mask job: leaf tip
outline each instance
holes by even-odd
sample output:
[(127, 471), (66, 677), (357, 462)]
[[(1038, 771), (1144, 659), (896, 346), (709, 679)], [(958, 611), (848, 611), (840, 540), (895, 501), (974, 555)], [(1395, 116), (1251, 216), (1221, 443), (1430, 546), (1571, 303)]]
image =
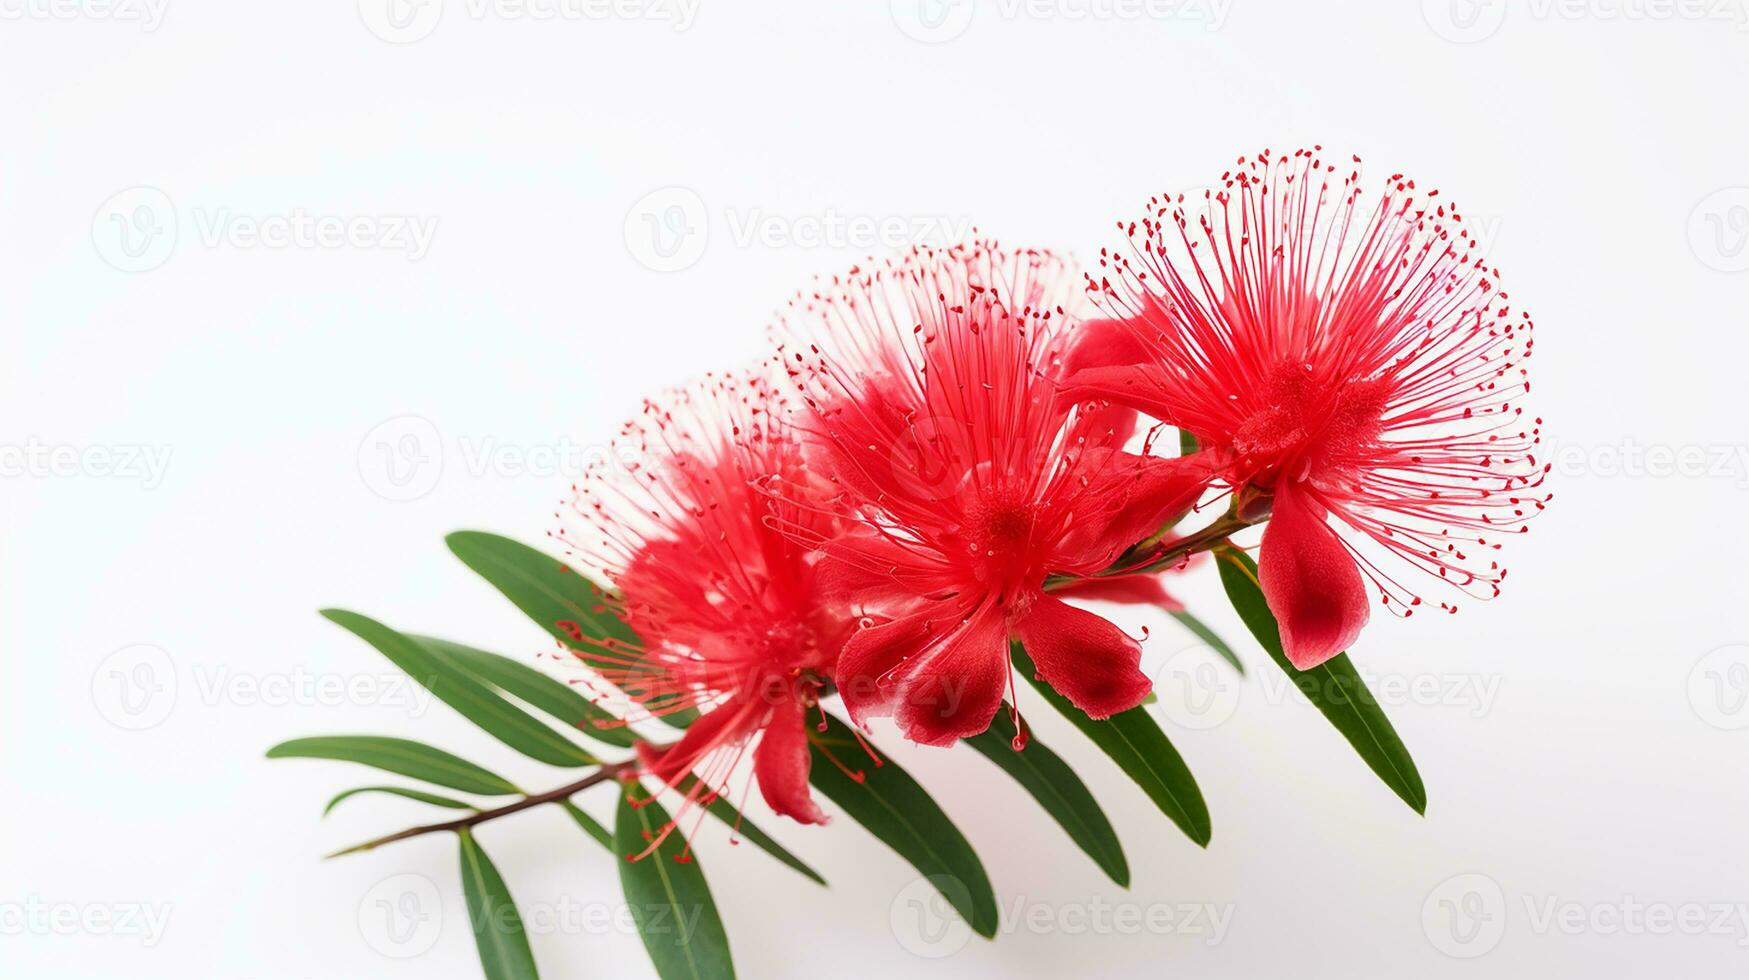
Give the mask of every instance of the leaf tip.
[(470, 529), (460, 529), (446, 534), (444, 540), (447, 547), (459, 556), (461, 551), (482, 540), (494, 536), (487, 532)]

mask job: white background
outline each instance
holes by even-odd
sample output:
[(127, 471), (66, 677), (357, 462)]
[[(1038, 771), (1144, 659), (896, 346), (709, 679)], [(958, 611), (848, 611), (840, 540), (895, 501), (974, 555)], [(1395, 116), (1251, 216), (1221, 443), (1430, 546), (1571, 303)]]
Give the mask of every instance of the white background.
[[(1164, 615), (1129, 614), (1163, 687), (1157, 713), (1199, 777), (1216, 826), (1207, 852), (1185, 841), (1107, 761), (1036, 703), (1030, 718), (1098, 792), (1127, 845), (1135, 885), (1117, 890), (1010, 781), (973, 753), (896, 749), (978, 846), (1010, 917), (997, 941), (922, 943), (907, 910), (915, 873), (849, 820), (811, 831), (749, 808), (833, 882), (825, 892), (708, 826), (699, 846), (744, 977), (1162, 977), (1740, 976), (1749, 960), (1749, 919), (1709, 909), (1749, 902), (1749, 857), (1743, 845), (1749, 643), (1743, 309), (1749, 294), (1749, 38), (1741, 5), (1305, 3), (1235, 0), (1218, 8), (996, 2), (922, 10), (879, 2), (649, 3), (549, 17), (468, 0), (399, 7), (401, 29), (384, 1), (262, 4), (191, 0), (84, 7), (0, 0), (0, 463), (0, 725), (6, 805), (0, 844), (0, 972), (10, 977), (278, 979), (478, 977), (449, 839), (433, 837), (329, 864), (319, 854), (428, 817), (418, 804), (369, 798), (317, 819), (333, 791), (388, 778), (336, 763), (264, 761), (266, 747), (299, 734), (369, 732), (426, 738), (535, 786), (560, 782), (436, 705), (416, 719), (385, 661), (314, 613), (330, 604), (529, 659), (550, 648), (537, 629), (444, 551), (445, 531), (480, 526), (538, 543), (575, 469), (649, 393), (759, 355), (767, 316), (810, 277), (903, 242), (850, 237), (885, 219), (907, 236), (971, 221), (1006, 240), (1093, 254), (1150, 193), (1204, 186), (1241, 152), (1315, 142), (1443, 188), (1489, 236), (1511, 292), (1539, 321), (1534, 398), (1552, 443), (1554, 504), (1511, 552), (1506, 596), (1450, 616), (1376, 622), (1356, 649), (1427, 781), (1424, 820), (1396, 800), (1314, 710), (1293, 700), (1248, 639), (1249, 678), (1195, 689), (1206, 656)], [(488, 825), (479, 835), (525, 907), (551, 912), (533, 945), (547, 977), (652, 976), (638, 939), (599, 918), (617, 899), (616, 863), (553, 811)], [(1216, 907), (1228, 923), (1125, 932), (1130, 916), (1181, 905)], [(1205, 567), (1181, 591), (1235, 643), (1246, 639)], [(349, 239), (262, 243), (296, 214), (349, 221)], [(404, 943), (386, 937), (381, 900), (423, 915)], [(101, 922), (144, 906), (169, 916), (157, 935)], [(436, 228), (421, 252), (389, 229)], [(336, 703), (311, 678), (360, 685)]]

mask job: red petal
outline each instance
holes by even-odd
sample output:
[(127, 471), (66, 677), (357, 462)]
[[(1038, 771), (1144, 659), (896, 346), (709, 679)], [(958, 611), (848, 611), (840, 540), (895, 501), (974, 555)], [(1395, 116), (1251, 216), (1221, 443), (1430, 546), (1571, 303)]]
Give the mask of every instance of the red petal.
[(1154, 358), (1138, 331), (1149, 329), (1143, 321), (1108, 319), (1092, 319), (1083, 322), (1071, 336), (1071, 347), (1064, 360), (1063, 371), (1067, 374), (1086, 368), (1099, 367), (1127, 366), (1151, 362)]
[(1163, 369), (1151, 364), (1117, 365), (1085, 367), (1065, 377), (1059, 398), (1074, 402), (1101, 399), (1137, 410), (1166, 422), (1172, 421), (1165, 417), (1166, 405), (1161, 393), (1175, 383)]
[(1161, 580), (1165, 573), (1150, 575), (1134, 575), (1106, 578), (1083, 578), (1065, 586), (1054, 588), (1051, 594), (1059, 598), (1071, 598), (1153, 606), (1172, 612), (1184, 611), (1184, 604), (1168, 593)]
[(1141, 645), (1105, 619), (1047, 596), (1040, 596), (1029, 613), (1014, 628), (1043, 680), (1093, 718), (1104, 718), (1139, 705), (1151, 689), (1150, 680), (1138, 670)]
[(869, 715), (890, 713), (899, 688), (896, 670), (907, 659), (923, 651), (936, 636), (931, 627), (935, 609), (858, 630), (845, 645), (840, 655), (834, 680), (853, 723), (864, 726)]
[(646, 771), (670, 785), (676, 784), (695, 768), (701, 760), (715, 749), (744, 735), (736, 723), (743, 720), (743, 705), (728, 700), (701, 716), (689, 726), (680, 740), (664, 748), (657, 748), (644, 741), (637, 742), (637, 752)]
[(1326, 521), (1324, 508), (1291, 484), (1284, 483), (1276, 490), (1272, 513), (1264, 532), (1259, 560), (1261, 589), (1279, 624), (1285, 654), (1294, 666), (1303, 670), (1320, 664), (1345, 650), (1357, 638), (1370, 613), (1367, 589), (1355, 560)]
[(1121, 449), (1137, 431), (1139, 424), (1139, 416), (1135, 409), (1101, 399), (1083, 402), (1079, 405), (1073, 426), (1072, 435), (1078, 439), (1084, 439), (1086, 445), (1111, 449)]
[(754, 755), (754, 773), (764, 799), (774, 812), (807, 824), (824, 824), (828, 818), (811, 797), (808, 779), (810, 759), (806, 733), (806, 706), (799, 700), (787, 698), (775, 706)]
[(986, 601), (969, 621), (947, 637), (945, 643), (904, 677), (894, 718), (909, 739), (925, 745), (944, 746), (987, 729), (1001, 703), (1008, 676), (1007, 640), (1003, 614), (994, 602)]
[(1212, 479), (1212, 472), (1202, 453), (1182, 458), (1166, 458), (1113, 452), (1104, 462), (1090, 457), (1088, 463), (1100, 470), (1081, 496), (1093, 510), (1086, 521), (1065, 537), (1059, 548), (1057, 569), (1093, 571), (1105, 567), (1131, 546), (1163, 529), (1164, 525), (1194, 504)]
[(860, 527), (827, 542), (821, 548), (822, 557), (817, 566), (816, 588), (821, 596), (830, 601), (846, 602), (860, 608), (903, 599), (914, 599), (919, 595), (939, 590), (939, 584), (916, 581), (927, 574), (918, 568), (919, 560), (916, 554), (882, 535)]

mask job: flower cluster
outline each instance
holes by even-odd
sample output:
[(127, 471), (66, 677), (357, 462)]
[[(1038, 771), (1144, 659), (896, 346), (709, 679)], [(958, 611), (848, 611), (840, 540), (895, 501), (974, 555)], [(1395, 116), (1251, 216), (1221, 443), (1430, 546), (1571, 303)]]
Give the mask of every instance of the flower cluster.
[[(1291, 662), (1303, 670), (1348, 649), (1365, 625), (1374, 599), (1405, 616), (1421, 605), (1425, 582), (1483, 598), (1499, 592), (1501, 541), (1544, 507), (1538, 421), (1524, 412), (1532, 321), (1512, 306), (1456, 209), (1399, 175), (1370, 197), (1354, 163), (1329, 161), (1318, 149), (1242, 158), (1200, 202), (1157, 198), (1088, 276), (1055, 254), (974, 241), (858, 266), (797, 295), (773, 326), (774, 361), (745, 376), (718, 377), (647, 407), (622, 436), (641, 461), (627, 474), (602, 469), (579, 484), (560, 539), (611, 583), (610, 601), (633, 636), (594, 641), (582, 655), (599, 676), (652, 714), (703, 710), (673, 745), (641, 749), (645, 770), (698, 801), (711, 799), (745, 754), (769, 806), (804, 823), (826, 819), (808, 793), (809, 714), (835, 693), (856, 724), (889, 715), (909, 739), (938, 746), (983, 732), (1000, 710), (1017, 710), (1010, 643), (1023, 645), (1040, 679), (1093, 719), (1133, 709), (1150, 693), (1138, 639), (1068, 598), (1173, 604), (1157, 579), (1248, 525), (1262, 524), (1259, 579)], [(1155, 438), (1170, 428), (1194, 438), (1194, 452), (1160, 455)], [(1189, 512), (1223, 510), (1213, 525), (1180, 538), (1173, 529)]]

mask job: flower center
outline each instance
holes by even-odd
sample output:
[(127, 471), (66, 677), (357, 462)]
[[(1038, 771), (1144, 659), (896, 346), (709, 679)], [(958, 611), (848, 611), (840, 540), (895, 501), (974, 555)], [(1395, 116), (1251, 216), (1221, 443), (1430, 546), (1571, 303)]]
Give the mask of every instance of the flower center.
[(1234, 432), (1233, 447), (1253, 469), (1252, 479), (1271, 486), (1277, 477), (1299, 480), (1337, 475), (1344, 469), (1362, 465), (1377, 443), (1388, 395), (1389, 380), (1380, 377), (1330, 383), (1314, 377), (1309, 365), (1282, 362), (1268, 374), (1262, 402)]
[(981, 584), (1007, 591), (1009, 587), (1023, 583), (1030, 577), (1042, 577), (1042, 570), (1032, 569), (1036, 550), (1034, 546), (1035, 506), (1019, 501), (996, 498), (979, 500), (970, 505), (965, 524), (966, 547), (974, 576)]

